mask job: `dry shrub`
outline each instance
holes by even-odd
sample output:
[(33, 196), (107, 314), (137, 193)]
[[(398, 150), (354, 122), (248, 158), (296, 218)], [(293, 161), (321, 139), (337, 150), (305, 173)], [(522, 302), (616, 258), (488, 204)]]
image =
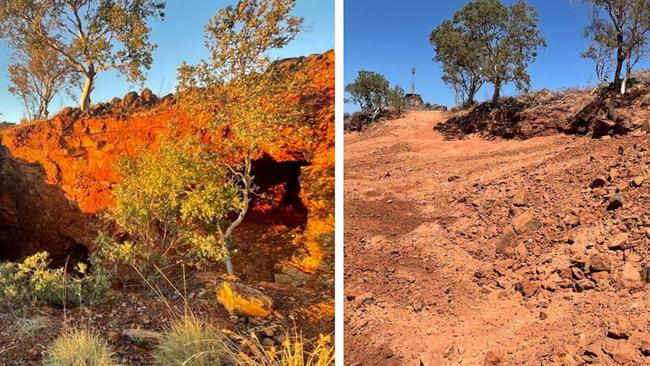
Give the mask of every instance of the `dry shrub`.
[(46, 366), (117, 366), (112, 357), (112, 353), (108, 345), (96, 335), (84, 330), (65, 330), (54, 342), (49, 348), (44, 364)]
[(239, 350), (235, 351), (231, 351), (230, 357), (233, 361), (235, 365), (242, 366), (327, 366), (334, 365), (334, 350), (331, 336), (319, 336), (318, 340), (312, 344), (304, 339), (302, 335), (294, 332), (293, 336), (286, 333), (280, 349), (273, 347), (268, 348), (263, 346), (255, 336), (252, 340), (243, 340)]
[(158, 347), (154, 352), (154, 358), (159, 366), (176, 366), (180, 365), (191, 366), (218, 366), (224, 364), (227, 353), (228, 343), (222, 333), (212, 326), (201, 321), (193, 315), (188, 315), (173, 321), (168, 332), (164, 334)]

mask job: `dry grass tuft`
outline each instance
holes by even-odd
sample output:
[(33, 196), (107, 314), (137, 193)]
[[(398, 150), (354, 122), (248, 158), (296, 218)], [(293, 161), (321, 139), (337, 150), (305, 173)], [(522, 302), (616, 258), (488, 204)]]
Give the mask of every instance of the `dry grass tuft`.
[(97, 336), (85, 330), (65, 330), (63, 334), (56, 339), (49, 349), (43, 365), (48, 366), (117, 366), (112, 357), (112, 353), (108, 345), (101, 339)]
[(187, 315), (177, 320), (174, 320), (168, 332), (164, 334), (158, 347), (154, 352), (154, 358), (159, 366), (218, 366), (224, 364), (226, 359), (228, 344), (225, 337), (215, 328), (201, 321), (192, 315)]
[(292, 336), (285, 333), (285, 339), (279, 349), (272, 347), (264, 347), (257, 338), (243, 341), (239, 351), (231, 351), (230, 356), (236, 366), (329, 366), (334, 365), (334, 350), (331, 336), (325, 336), (321, 335), (317, 341), (312, 344), (304, 339), (300, 334), (295, 333)]

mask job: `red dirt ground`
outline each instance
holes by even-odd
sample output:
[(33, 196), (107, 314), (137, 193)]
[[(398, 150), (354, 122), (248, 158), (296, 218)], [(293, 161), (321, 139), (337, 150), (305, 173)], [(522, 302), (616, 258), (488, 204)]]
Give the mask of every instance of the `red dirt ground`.
[[(446, 141), (432, 127), (448, 118), (444, 112), (419, 111), (361, 132), (345, 135), (345, 365), (513, 365), (650, 364), (650, 285), (646, 285), (650, 242), (650, 134), (602, 140), (556, 134), (527, 140), (484, 140), (474, 137), (458, 141)], [(536, 220), (534, 227), (513, 235), (510, 243), (502, 238), (512, 231), (513, 218), (527, 212)], [(624, 196), (623, 207), (609, 212), (605, 200), (618, 191)], [(598, 272), (593, 269), (598, 255), (611, 262), (611, 270)], [(606, 176), (603, 188), (589, 188), (596, 176)], [(609, 245), (621, 233), (629, 235), (622, 246)], [(628, 184), (636, 176), (646, 176), (642, 186)], [(495, 251), (500, 242), (503, 252)]]

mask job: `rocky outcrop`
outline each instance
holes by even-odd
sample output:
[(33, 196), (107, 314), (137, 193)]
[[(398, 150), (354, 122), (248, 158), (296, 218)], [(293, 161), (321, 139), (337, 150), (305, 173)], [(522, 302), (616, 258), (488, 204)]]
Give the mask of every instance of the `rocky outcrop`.
[(637, 72), (629, 83), (629, 88), (625, 95), (616, 97), (613, 104), (615, 117), (609, 113), (611, 86), (599, 87), (594, 90), (582, 89), (569, 89), (555, 92), (545, 89), (512, 97), (503, 98), (498, 105), (488, 102), (482, 103), (470, 109), (457, 112), (445, 122), (434, 127), (449, 139), (457, 139), (472, 134), (477, 134), (484, 138), (516, 138), (523, 139), (560, 133), (586, 135), (596, 138), (618, 134), (621, 135), (635, 131), (639, 134), (650, 132), (650, 126), (647, 122), (650, 118), (650, 82), (647, 76), (650, 72)]
[[(132, 154), (141, 148), (154, 148), (162, 135), (174, 132), (178, 137), (189, 134), (203, 136), (206, 132), (194, 126), (192, 116), (187, 114), (173, 95), (158, 98), (148, 89), (139, 93), (131, 92), (108, 103), (97, 103), (84, 113), (75, 108), (66, 108), (51, 119), (3, 130), (0, 148), (0, 257), (16, 258), (41, 250), (47, 250), (55, 257), (77, 251), (91, 250), (100, 223), (99, 213), (114, 203), (111, 190), (121, 180), (116, 168), (122, 156)], [(323, 54), (281, 61), (280, 65), (288, 72), (307, 77), (311, 82), (296, 92), (304, 101), (307, 111), (304, 123), (311, 127), (311, 140), (306, 138), (283, 142), (282, 146), (269, 146), (266, 155), (255, 164), (257, 184), (269, 193), (262, 196), (275, 200), (279, 206), (290, 206), (304, 218), (293, 225), (305, 226), (308, 209), (313, 205), (301, 195), (302, 183), (299, 178), (302, 169), (321, 157), (333, 153), (334, 119), (333, 99), (334, 91), (334, 55), (331, 51)]]

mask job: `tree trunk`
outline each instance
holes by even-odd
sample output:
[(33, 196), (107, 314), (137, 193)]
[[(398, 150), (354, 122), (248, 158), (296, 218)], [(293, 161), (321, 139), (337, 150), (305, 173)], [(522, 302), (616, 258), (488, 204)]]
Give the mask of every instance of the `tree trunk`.
[(620, 93), (623, 95), (626, 93), (626, 89), (627, 83), (629, 80), (630, 76), (632, 72), (632, 67), (633, 67), (631, 59), (632, 55), (630, 54), (626, 59), (626, 73), (621, 85)]
[(232, 261), (230, 253), (234, 246), (234, 241), (232, 235), (233, 230), (241, 224), (248, 210), (250, 202), (250, 195), (253, 182), (253, 178), (251, 174), (252, 166), (252, 160), (251, 153), (247, 153), (245, 157), (244, 166), (244, 171), (241, 176), (244, 187), (243, 188), (243, 201), (241, 210), (237, 218), (230, 225), (227, 229), (223, 237), (225, 243), (227, 254), (224, 261), (228, 275), (233, 276), (235, 275)]
[(229, 253), (225, 259), (226, 270), (228, 275), (230, 276), (234, 276), (234, 270), (232, 260), (230, 255)]
[(619, 33), (617, 36), (617, 48), (616, 63), (616, 67), (614, 77), (614, 90), (620, 89), (621, 84), (621, 74), (624, 62), (626, 58), (623, 51), (623, 35)]
[(466, 106), (470, 107), (471, 106), (474, 104), (474, 100), (476, 92), (476, 88), (477, 89), (475, 84), (472, 84), (469, 89), (467, 95)]
[(494, 104), (498, 104), (500, 97), (500, 92), (501, 82), (499, 81), (494, 84), (494, 91), (492, 99), (492, 103)]
[(91, 103), (90, 94), (94, 86), (94, 81), (95, 75), (94, 70), (90, 72), (86, 73), (86, 80), (82, 92), (80, 103), (80, 109), (85, 112)]

